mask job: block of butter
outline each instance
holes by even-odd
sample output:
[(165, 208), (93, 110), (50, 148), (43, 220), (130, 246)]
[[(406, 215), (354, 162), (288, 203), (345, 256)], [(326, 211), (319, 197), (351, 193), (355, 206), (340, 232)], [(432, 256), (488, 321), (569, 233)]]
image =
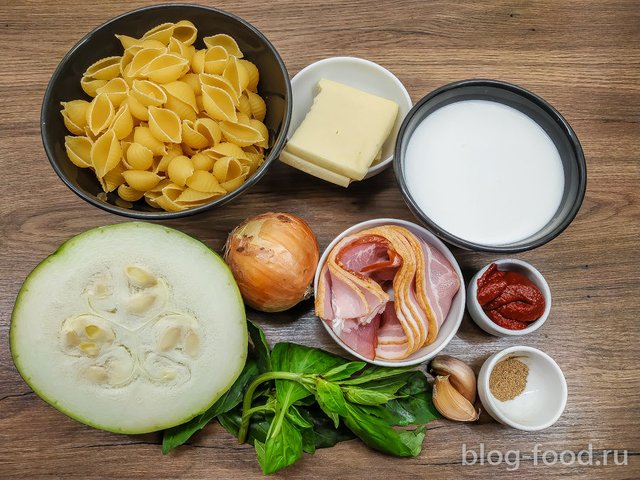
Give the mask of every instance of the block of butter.
[[(334, 183), (344, 186), (348, 185), (347, 179), (361, 180), (380, 151), (394, 124), (398, 113), (398, 105), (394, 102), (386, 99), (331, 80), (323, 79), (318, 82), (318, 93), (315, 97), (312, 107), (301, 124), (288, 142), (284, 150), (284, 162), (302, 170)], [(327, 172), (333, 172), (332, 180)], [(320, 167), (314, 170), (311, 165)]]

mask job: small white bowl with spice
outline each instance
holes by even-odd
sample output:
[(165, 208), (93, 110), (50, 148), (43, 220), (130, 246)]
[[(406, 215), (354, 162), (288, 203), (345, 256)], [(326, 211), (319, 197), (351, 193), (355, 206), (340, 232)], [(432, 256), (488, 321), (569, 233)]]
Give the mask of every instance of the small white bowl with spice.
[(537, 431), (550, 427), (559, 419), (565, 408), (568, 395), (566, 380), (559, 366), (549, 355), (535, 348), (526, 346), (514, 346), (501, 351), (488, 358), (483, 365), (478, 376), (478, 393), (484, 409), (498, 422), (523, 431)]

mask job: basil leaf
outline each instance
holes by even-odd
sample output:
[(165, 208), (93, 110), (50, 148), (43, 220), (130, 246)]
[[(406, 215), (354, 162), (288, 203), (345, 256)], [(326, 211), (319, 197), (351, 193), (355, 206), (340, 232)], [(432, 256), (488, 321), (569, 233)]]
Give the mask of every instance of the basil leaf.
[(323, 374), (323, 376), (326, 380), (333, 381), (337, 381), (347, 379), (364, 368), (368, 364), (365, 362), (350, 362), (338, 366), (334, 368)]
[(402, 388), (406, 386), (409, 376), (412, 372), (407, 372), (402, 374), (390, 377), (359, 384), (358, 386), (342, 385), (349, 388), (360, 388), (373, 391), (385, 393), (390, 395), (394, 395)]
[(347, 427), (351, 430), (370, 448), (389, 454), (402, 457), (416, 456), (420, 453), (425, 433), (425, 427), (421, 426), (413, 430), (397, 430), (393, 428), (382, 418), (371, 412), (382, 407), (363, 406), (347, 403), (347, 415), (342, 417)]
[[(267, 434), (273, 419), (273, 415), (260, 412), (253, 415), (250, 423), (246, 440), (247, 443), (254, 445), (256, 440), (263, 443), (266, 441)], [(241, 408), (238, 407), (230, 411), (219, 415), (216, 418), (223, 428), (232, 435), (237, 438), (242, 419)]]
[(382, 405), (396, 398), (393, 394), (352, 386), (344, 387), (344, 393), (347, 399), (352, 402), (363, 405)]
[(339, 425), (339, 417), (346, 414), (346, 403), (340, 386), (334, 383), (318, 378), (316, 382), (316, 399), (320, 407), (323, 411), (333, 422), (336, 429)]
[(287, 410), (286, 415), (291, 422), (295, 425), (301, 428), (307, 429), (313, 427), (312, 423), (305, 419), (298, 410), (295, 406), (291, 405)]
[[(279, 371), (303, 374), (320, 374), (342, 364), (345, 360), (337, 356), (321, 350), (291, 343), (279, 343), (274, 346), (271, 356), (271, 363), (273, 371)], [(290, 405), (313, 394), (308, 388), (296, 381), (277, 379), (276, 384), (276, 396), (281, 408), (286, 409)]]
[(396, 376), (400, 375), (412, 370), (414, 367), (397, 367), (392, 368), (386, 367), (382, 367), (371, 365), (359, 375), (353, 378), (339, 382), (343, 385), (360, 385), (364, 383)]
[(216, 401), (208, 410), (185, 423), (171, 428), (164, 431), (163, 435), (162, 450), (163, 454), (166, 454), (177, 447), (185, 443), (191, 436), (204, 427), (217, 416), (230, 410), (242, 402), (244, 392), (249, 384), (258, 374), (258, 368), (256, 362), (252, 359), (248, 359), (240, 375), (231, 388)]
[(425, 424), (441, 417), (432, 402), (431, 388), (425, 375), (422, 372), (416, 371), (409, 376), (406, 386), (398, 390), (398, 398), (392, 400), (385, 405), (385, 410), (388, 416), (387, 419), (390, 425), (404, 426), (415, 424)]
[(315, 436), (315, 448), (326, 448), (331, 447), (342, 441), (351, 440), (356, 436), (342, 424), (336, 429), (332, 420), (328, 418), (326, 414), (316, 405), (299, 409), (300, 413), (309, 421), (313, 424), (313, 429)]
[(253, 442), (256, 448), (257, 457), (264, 474), (270, 474), (280, 470), (296, 462), (302, 456), (303, 448), (302, 433), (284, 416), (280, 422), (280, 427), (277, 433), (272, 436), (270, 431), (266, 441), (263, 445), (258, 441)]
[(247, 325), (249, 334), (253, 347), (253, 355), (255, 358), (260, 374), (271, 370), (271, 354), (269, 345), (262, 329), (251, 321), (247, 320)]

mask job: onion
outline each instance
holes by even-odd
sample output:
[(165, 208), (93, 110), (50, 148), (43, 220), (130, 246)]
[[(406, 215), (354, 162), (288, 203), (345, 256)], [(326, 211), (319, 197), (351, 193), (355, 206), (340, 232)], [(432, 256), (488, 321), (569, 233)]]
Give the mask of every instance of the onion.
[(245, 302), (254, 309), (266, 312), (277, 312), (286, 310), (312, 295), (311, 284), (319, 258), (319, 247), (315, 234), (303, 220), (291, 214), (270, 212), (246, 220), (232, 231), (226, 243), (224, 257), (230, 267)]

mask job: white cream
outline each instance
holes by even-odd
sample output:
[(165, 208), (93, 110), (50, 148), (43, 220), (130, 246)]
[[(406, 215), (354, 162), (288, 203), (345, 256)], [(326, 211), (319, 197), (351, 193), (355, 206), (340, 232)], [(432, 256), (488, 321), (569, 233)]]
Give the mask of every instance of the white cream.
[(497, 102), (481, 100), (466, 100), (453, 103), (438, 109), (426, 117), (414, 131), (407, 146), (405, 162), (405, 178), (409, 192), (421, 210), (443, 229), (459, 238), (483, 245), (503, 245), (522, 240), (536, 233), (550, 221), (560, 205), (564, 186), (564, 176), (560, 155), (552, 140), (538, 123), (518, 110)]

